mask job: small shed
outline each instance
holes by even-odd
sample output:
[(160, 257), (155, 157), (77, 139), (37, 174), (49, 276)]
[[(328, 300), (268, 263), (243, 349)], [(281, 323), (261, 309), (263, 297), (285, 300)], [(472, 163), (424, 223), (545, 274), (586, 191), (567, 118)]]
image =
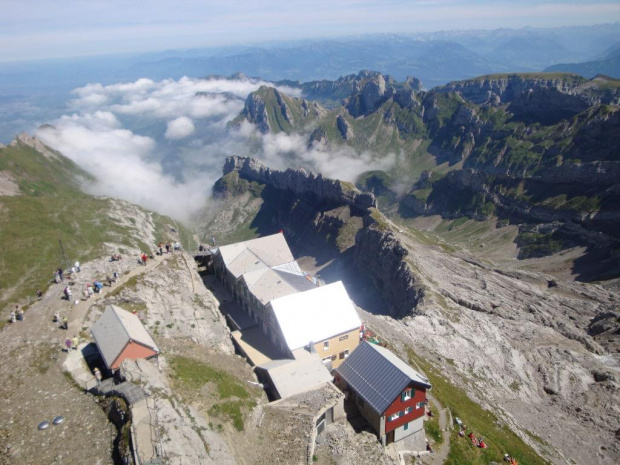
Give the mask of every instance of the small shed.
[(158, 356), (159, 350), (151, 336), (137, 316), (115, 305), (109, 305), (93, 326), (91, 333), (106, 365), (112, 371), (117, 370), (125, 359), (149, 359)]

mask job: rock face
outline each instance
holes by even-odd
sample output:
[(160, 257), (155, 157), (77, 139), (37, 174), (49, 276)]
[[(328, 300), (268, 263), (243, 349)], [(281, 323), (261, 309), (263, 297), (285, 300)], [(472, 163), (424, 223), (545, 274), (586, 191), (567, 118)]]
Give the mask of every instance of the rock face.
[(376, 205), (376, 201), (373, 195), (359, 192), (354, 187), (348, 188), (339, 181), (325, 178), (321, 175), (306, 171), (302, 169), (296, 170), (289, 169), (285, 171), (272, 170), (253, 158), (234, 156), (227, 158), (223, 170), (224, 176), (236, 169), (240, 176), (250, 180), (270, 185), (278, 189), (291, 191), (297, 194), (314, 194), (319, 198), (339, 204), (345, 203), (363, 211)]
[(391, 232), (386, 232), (371, 228), (362, 228), (357, 233), (355, 241), (354, 256), (357, 267), (363, 272), (371, 276), (377, 289), (381, 292), (382, 296), (391, 304), (390, 314), (397, 318), (423, 311), (419, 305), (424, 297), (424, 289), (413, 273), (406, 260), (409, 253), (394, 236)]
[(620, 93), (617, 88), (593, 95), (590, 91), (591, 87), (588, 80), (577, 75), (546, 73), (491, 75), (469, 80), (454, 82), (442, 87), (436, 88), (436, 92), (457, 92), (470, 101), (477, 104), (490, 103), (510, 103), (533, 90), (542, 91), (553, 89), (564, 95), (573, 95), (589, 105), (601, 103), (606, 104), (618, 104)]
[(260, 131), (264, 134), (270, 132), (271, 127), (269, 121), (267, 110), (262, 96), (256, 93), (251, 93), (247, 98), (245, 103), (244, 114), (248, 121), (255, 124)]
[(351, 127), (346, 120), (341, 114), (337, 119), (337, 126), (343, 138), (346, 140), (353, 138), (354, 136), (353, 132)]

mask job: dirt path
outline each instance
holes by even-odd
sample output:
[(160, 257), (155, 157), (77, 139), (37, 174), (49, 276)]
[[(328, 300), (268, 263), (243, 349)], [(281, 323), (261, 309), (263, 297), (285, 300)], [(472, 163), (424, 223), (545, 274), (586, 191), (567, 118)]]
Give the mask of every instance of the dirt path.
[[(6, 359), (0, 366), (0, 402), (2, 414), (0, 418), (0, 464), (22, 463), (61, 464), (73, 463), (104, 464), (112, 463), (112, 442), (117, 433), (94, 398), (76, 387), (62, 374), (61, 367), (66, 355), (61, 351), (64, 338), (79, 335), (83, 320), (91, 305), (103, 299), (107, 293), (114, 289), (106, 286), (96, 297), (86, 301), (80, 299), (77, 305), (62, 298), (64, 284), (51, 286), (40, 301), (34, 303), (26, 312), (24, 320), (4, 327), (0, 332), (0, 350)], [(115, 287), (159, 264), (161, 260), (151, 260), (145, 268), (129, 258), (125, 263), (117, 262), (110, 264), (107, 260), (101, 259), (85, 264), (77, 275), (72, 288), (75, 299), (79, 298), (87, 282), (102, 278), (116, 270), (121, 277)], [(69, 331), (62, 330), (52, 319), (56, 312), (69, 317)], [(61, 425), (50, 425), (47, 429), (39, 430), (38, 425), (60, 415), (65, 419)]]
[(439, 413), (439, 424), (444, 440), (441, 444), (435, 447), (433, 454), (424, 458), (424, 463), (430, 465), (442, 465), (446, 461), (450, 448), (451, 435), (449, 430), (447, 430), (449, 418), (448, 417), (447, 410), (443, 408), (442, 404), (433, 396), (431, 392), (427, 392), (427, 396), (431, 404), (436, 408)]

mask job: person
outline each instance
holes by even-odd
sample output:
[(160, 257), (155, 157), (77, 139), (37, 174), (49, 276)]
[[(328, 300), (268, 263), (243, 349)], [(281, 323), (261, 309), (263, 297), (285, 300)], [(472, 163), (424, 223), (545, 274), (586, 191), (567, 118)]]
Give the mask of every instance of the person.
[(88, 299), (90, 299), (93, 295), (93, 288), (91, 284), (89, 282), (86, 286), (87, 293), (88, 295)]
[(214, 236), (213, 235), (211, 239), (212, 245), (212, 246), (216, 246), (216, 240)]
[(159, 254), (160, 256), (163, 255), (163, 244), (161, 241), (158, 245), (159, 250)]
[(79, 261), (76, 261), (74, 267), (76, 268), (77, 272), (81, 272), (81, 269)]
[(74, 335), (71, 342), (72, 342), (72, 347), (74, 350), (78, 350), (79, 340), (76, 335)]
[(83, 296), (85, 300), (87, 300), (91, 297), (90, 296), (88, 292), (88, 290), (85, 289), (83, 292)]
[(201, 244), (200, 243), (198, 250), (199, 252), (203, 252), (204, 250), (204, 246)]
[(65, 346), (68, 353), (71, 349), (72, 343), (71, 339), (67, 338), (65, 341)]
[(118, 280), (118, 274), (115, 270), (113, 273), (113, 278), (114, 282), (117, 282)]
[(113, 282), (112, 278), (108, 275), (107, 277), (106, 275), (106, 280), (110, 288), (111, 286), (112, 288), (112, 282)]
[(75, 267), (72, 267), (70, 271), (71, 271), (72, 276), (76, 274), (77, 271)]
[(58, 312), (56, 312), (54, 316), (54, 320), (53, 321), (60, 324), (61, 320), (60, 316)]
[(59, 267), (57, 271), (58, 271), (58, 274), (61, 282), (63, 279), (63, 269)]
[(94, 375), (97, 381), (97, 385), (100, 386), (102, 377), (101, 370), (100, 372), (99, 368), (95, 367), (94, 370)]
[(165, 246), (166, 248), (167, 254), (170, 253), (170, 247), (171, 247), (169, 242), (167, 242)]
[(65, 314), (62, 319), (62, 323), (65, 330), (68, 330), (68, 318)]
[(174, 249), (175, 251), (179, 251), (181, 249), (181, 245), (178, 241), (174, 243)]
[(61, 282), (61, 280), (57, 270), (54, 273), (54, 282), (57, 284)]
[(101, 289), (103, 288), (103, 283), (102, 283), (99, 281), (95, 280), (93, 284), (95, 289), (95, 292), (100, 293)]
[(68, 287), (70, 286), (66, 286), (63, 292), (64, 292), (65, 298), (70, 301), (72, 293), (70, 288)]
[(18, 316), (18, 320), (23, 321), (24, 321), (24, 313), (23, 309), (19, 309)]
[(16, 321), (16, 316), (14, 311), (11, 311), (10, 314), (10, 321), (11, 323), (15, 323)]
[(39, 291), (38, 289), (36, 293), (37, 297), (37, 300), (41, 300), (43, 295), (43, 293), (39, 288)]

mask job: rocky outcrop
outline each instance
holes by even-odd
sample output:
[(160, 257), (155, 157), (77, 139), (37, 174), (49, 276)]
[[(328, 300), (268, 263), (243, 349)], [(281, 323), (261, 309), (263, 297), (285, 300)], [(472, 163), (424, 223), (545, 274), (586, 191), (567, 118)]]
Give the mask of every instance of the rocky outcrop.
[(290, 169), (283, 171), (272, 170), (253, 158), (233, 156), (227, 158), (223, 170), (224, 176), (236, 169), (241, 177), (251, 180), (270, 185), (278, 189), (290, 191), (298, 195), (312, 194), (323, 200), (330, 201), (337, 205), (342, 204), (348, 204), (362, 211), (377, 205), (373, 195), (359, 192), (354, 186), (348, 187), (338, 180), (333, 180), (302, 169), (294, 170)]
[(261, 95), (255, 93), (251, 93), (246, 100), (243, 112), (248, 122), (255, 124), (261, 133), (265, 134), (270, 132), (271, 128), (265, 103)]
[[(589, 81), (582, 77), (574, 74), (546, 73), (523, 73), (521, 74), (511, 74), (482, 76), (478, 78), (450, 83), (445, 86), (434, 89), (434, 91), (443, 93), (450, 92), (458, 92), (466, 99), (477, 104), (491, 103), (495, 104), (512, 102), (532, 91), (543, 92), (552, 102), (554, 97), (560, 97), (560, 94), (575, 96), (588, 106), (601, 103), (606, 104), (617, 104), (620, 93), (617, 89), (602, 88), (593, 88)], [(550, 89), (558, 92), (546, 93)]]
[(390, 231), (382, 231), (368, 226), (359, 230), (356, 236), (354, 257), (357, 267), (372, 278), (376, 287), (381, 293), (384, 299), (391, 304), (390, 315), (396, 318), (400, 318), (421, 313), (418, 307), (424, 297), (424, 289), (415, 276), (407, 262), (408, 252)]
[(337, 127), (340, 133), (345, 140), (348, 140), (354, 137), (354, 135), (353, 131), (351, 127), (344, 117), (341, 114), (337, 119), (336, 124), (337, 122)]

